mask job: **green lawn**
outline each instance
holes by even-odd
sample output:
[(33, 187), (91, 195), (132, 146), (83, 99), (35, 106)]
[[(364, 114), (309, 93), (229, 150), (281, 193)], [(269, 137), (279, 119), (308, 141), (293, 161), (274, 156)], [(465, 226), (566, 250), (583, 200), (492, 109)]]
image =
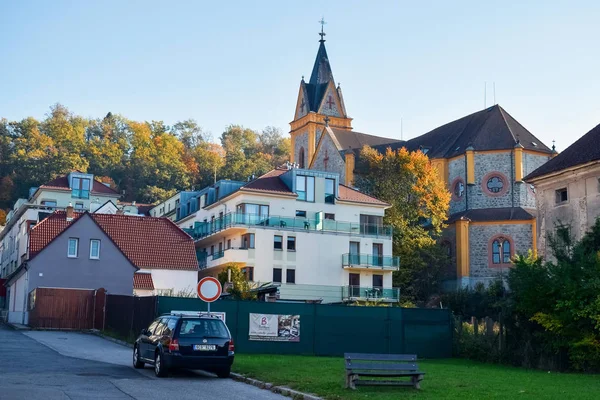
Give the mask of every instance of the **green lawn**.
[(244, 375), (278, 385), (285, 385), (300, 391), (316, 394), (327, 399), (364, 399), (381, 400), (405, 398), (434, 399), (456, 398), (465, 399), (600, 399), (600, 376), (594, 375), (552, 373), (498, 365), (484, 364), (466, 360), (452, 359), (420, 361), (419, 366), (426, 374), (419, 391), (409, 387), (375, 387), (363, 386), (354, 391), (344, 388), (344, 364), (342, 358), (271, 355), (251, 355), (237, 354), (232, 370)]

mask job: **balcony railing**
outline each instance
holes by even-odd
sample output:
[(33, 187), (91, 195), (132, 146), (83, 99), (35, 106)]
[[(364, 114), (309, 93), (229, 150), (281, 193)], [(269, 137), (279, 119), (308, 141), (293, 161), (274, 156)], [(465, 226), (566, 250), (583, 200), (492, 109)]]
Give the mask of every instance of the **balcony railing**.
[(355, 254), (347, 253), (342, 255), (342, 267), (364, 267), (376, 269), (393, 270), (398, 270), (400, 265), (400, 258), (397, 256), (381, 256), (366, 254)]
[(400, 288), (365, 287), (355, 286), (344, 286), (342, 289), (342, 294), (343, 300), (358, 300), (381, 301), (388, 301), (398, 302), (400, 298)]
[(271, 228), (282, 230), (341, 233), (368, 236), (391, 237), (393, 231), (391, 226), (387, 226), (371, 224), (365, 224), (316, 218), (312, 219), (302, 217), (266, 216), (254, 214), (236, 213), (229, 213), (212, 221), (202, 222), (196, 222), (194, 228), (190, 229), (183, 229), (196, 240), (206, 237), (228, 228), (235, 226), (239, 226)]
[(90, 190), (82, 189), (72, 189), (72, 197), (75, 198), (85, 199), (89, 199), (90, 195)]
[[(247, 248), (231, 248), (222, 250), (223, 251), (217, 251), (210, 255), (204, 252), (197, 252), (197, 256), (199, 265), (199, 269), (203, 269), (217, 265), (210, 262), (223, 258), (227, 256), (227, 252), (231, 250), (247, 250)], [(247, 255), (242, 256), (242, 259), (236, 259), (241, 256), (238, 252), (237, 256), (237, 258), (235, 253), (229, 258), (233, 257), (233, 262), (241, 262), (245, 261), (245, 257), (247, 257)]]

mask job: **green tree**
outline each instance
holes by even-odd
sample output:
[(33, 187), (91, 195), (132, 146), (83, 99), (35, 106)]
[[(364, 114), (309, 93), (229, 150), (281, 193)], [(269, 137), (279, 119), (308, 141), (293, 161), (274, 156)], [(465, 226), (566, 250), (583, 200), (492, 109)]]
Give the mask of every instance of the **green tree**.
[(257, 285), (247, 280), (245, 275), (238, 266), (234, 264), (229, 264), (223, 271), (219, 273), (217, 278), (224, 288), (228, 287), (227, 292), (230, 293), (233, 298), (237, 300), (256, 300), (257, 296), (256, 289)]
[(438, 244), (437, 240), (446, 219), (449, 206), (450, 194), (425, 155), (420, 151), (410, 152), (403, 148), (393, 152), (389, 147), (383, 155), (372, 148), (365, 146), (361, 151), (358, 166), (358, 172), (355, 184), (361, 191), (392, 204), (385, 214), (384, 222), (394, 228), (393, 253), (401, 258), (401, 270), (394, 275), (394, 284), (401, 288), (402, 296), (417, 301), (427, 301), (431, 295), (439, 292), (443, 272), (448, 262), (444, 252)]
[(105, 176), (111, 176), (116, 182), (120, 182), (123, 178), (130, 148), (128, 137), (128, 131), (127, 120), (121, 116), (108, 113), (105, 118), (90, 121), (86, 131), (86, 137), (85, 156), (89, 163), (89, 171), (96, 175)]

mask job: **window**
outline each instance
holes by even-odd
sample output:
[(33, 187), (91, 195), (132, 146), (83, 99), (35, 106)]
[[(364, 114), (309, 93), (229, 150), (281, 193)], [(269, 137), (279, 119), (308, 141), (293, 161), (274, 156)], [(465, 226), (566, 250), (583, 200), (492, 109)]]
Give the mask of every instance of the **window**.
[(229, 334), (225, 325), (220, 319), (197, 319), (185, 318), (182, 319), (179, 331), (179, 336), (181, 339), (190, 338), (202, 338), (206, 337), (211, 338), (220, 338), (227, 339), (229, 338)]
[(293, 269), (287, 269), (286, 272), (286, 283), (295, 283), (295, 270)]
[(380, 230), (383, 225), (383, 216), (368, 215), (360, 214), (360, 234), (377, 234)]
[(91, 185), (90, 179), (86, 178), (74, 177), (72, 179), (72, 197), (76, 198), (89, 199), (90, 189), (90, 183)]
[(296, 176), (296, 191), (298, 195), (297, 200), (303, 201), (314, 202), (315, 177), (305, 176), (298, 175), (300, 176)]
[(231, 239), (228, 239), (227, 242), (227, 249), (231, 249)]
[(78, 255), (78, 239), (76, 238), (69, 238), (68, 243), (68, 257), (71, 258), (76, 258)]
[(324, 219), (329, 220), (335, 220), (335, 214), (331, 213), (325, 213), (324, 215)]
[(460, 200), (462, 199), (465, 193), (465, 186), (464, 182), (462, 178), (456, 178), (452, 186), (452, 194), (453, 198), (455, 201)]
[(505, 175), (500, 172), (494, 171), (484, 176), (481, 183), (482, 191), (489, 196), (496, 197), (504, 195), (508, 191), (509, 185), (509, 179)]
[(82, 202), (76, 202), (75, 205), (75, 209), (79, 210), (83, 210), (84, 208), (84, 203)]
[(275, 235), (274, 238), (274, 249), (277, 250), (282, 250), (282, 245), (283, 237), (279, 235)]
[(511, 261), (512, 252), (512, 248), (511, 241), (507, 238), (502, 236), (498, 236), (492, 240), (491, 258), (492, 264), (509, 264)]
[(373, 265), (376, 266), (382, 266), (383, 264), (383, 244), (381, 243), (373, 243), (372, 245)]
[(300, 168), (305, 168), (305, 152), (303, 147), (301, 147), (299, 151), (298, 159)]
[(57, 206), (57, 202), (54, 200), (45, 200), (41, 202), (41, 205), (48, 207), (55, 207)]
[(250, 282), (254, 281), (254, 267), (245, 267), (241, 269), (242, 272), (245, 276), (246, 280)]
[(210, 255), (214, 255), (214, 245), (211, 245), (210, 250)]
[(558, 204), (569, 201), (568, 200), (568, 193), (567, 188), (562, 188), (557, 190), (556, 191), (556, 204)]
[(90, 242), (90, 259), (99, 259), (100, 257), (100, 240), (95, 239), (91, 239)]
[(287, 250), (290, 251), (296, 251), (296, 238), (292, 236), (288, 236), (287, 239)]
[(260, 218), (267, 218), (269, 215), (269, 205), (261, 205), (248, 203), (244, 203), (237, 206), (237, 212), (239, 213), (246, 214), (254, 216), (258, 216)]
[(307, 214), (306, 211), (300, 210), (296, 210), (296, 217), (301, 217), (306, 218)]
[(282, 282), (282, 269), (280, 268), (273, 268), (273, 282), (280, 283)]
[(383, 288), (383, 275), (380, 275), (374, 274), (372, 278), (373, 282), (373, 288)]
[(251, 233), (249, 234), (242, 235), (242, 248), (247, 249), (254, 249), (255, 247), (255, 234)]
[(325, 203), (334, 204), (335, 198), (335, 180), (333, 179), (326, 178), (325, 181)]

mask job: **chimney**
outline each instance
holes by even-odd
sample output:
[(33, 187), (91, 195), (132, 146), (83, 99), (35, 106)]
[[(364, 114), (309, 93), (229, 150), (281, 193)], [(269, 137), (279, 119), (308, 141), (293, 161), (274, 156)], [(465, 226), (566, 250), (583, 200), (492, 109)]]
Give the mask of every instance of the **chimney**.
[(74, 209), (71, 203), (70, 202), (68, 206), (66, 209), (66, 220), (68, 221), (72, 221), (74, 216)]

